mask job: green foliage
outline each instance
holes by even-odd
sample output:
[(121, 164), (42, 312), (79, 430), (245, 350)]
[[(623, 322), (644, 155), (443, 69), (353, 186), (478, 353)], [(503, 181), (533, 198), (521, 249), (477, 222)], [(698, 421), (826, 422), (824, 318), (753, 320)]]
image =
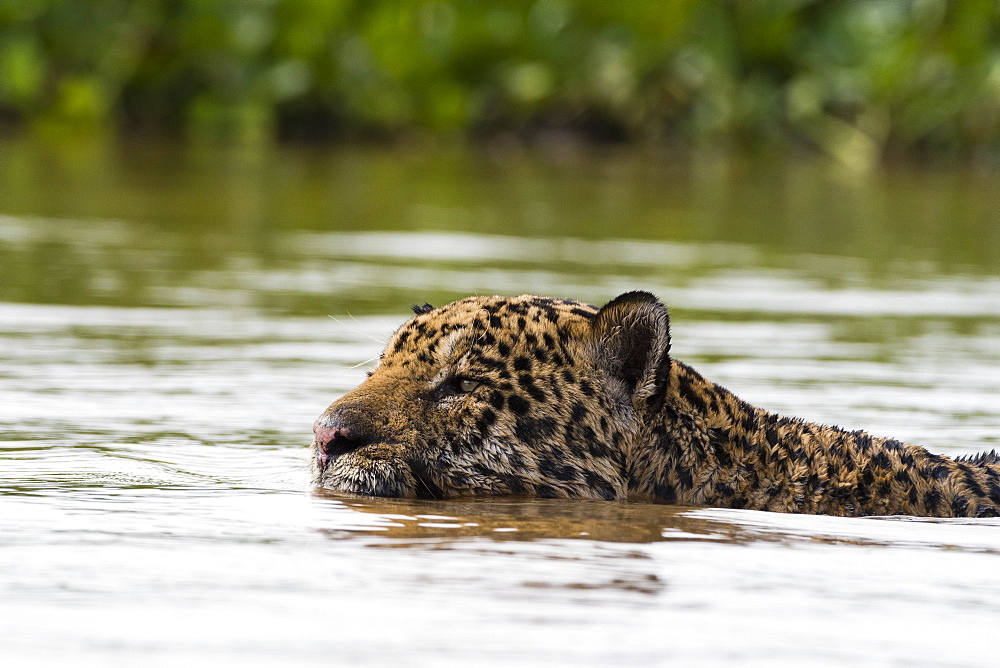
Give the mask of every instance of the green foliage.
[(231, 138), (384, 136), (422, 131), (449, 136), (479, 136), (511, 131), (526, 135), (545, 129), (566, 129), (596, 138), (699, 143), (735, 140), (763, 146), (805, 141), (849, 162), (871, 162), (890, 148), (944, 151), (996, 150), (1000, 144), (1000, 5), (992, 0), (752, 0), (633, 0), (617, 3), (604, 0), (426, 1), (350, 0), (166, 0), (152, 1), (6, 0), (0, 4), (0, 117), (11, 123), (75, 132), (90, 129), (152, 130)]

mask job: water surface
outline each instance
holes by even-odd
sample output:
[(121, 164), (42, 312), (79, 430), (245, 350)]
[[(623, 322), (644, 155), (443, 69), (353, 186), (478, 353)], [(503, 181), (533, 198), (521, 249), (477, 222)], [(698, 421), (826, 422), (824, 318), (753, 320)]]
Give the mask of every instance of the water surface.
[(527, 500), (403, 501), (312, 492), (306, 470), (310, 425), (328, 403), (357, 384), (411, 303), (439, 303), (473, 293), (543, 293), (600, 303), (627, 289), (652, 289), (671, 305), (674, 354), (744, 398), (771, 410), (903, 439), (951, 455), (1000, 447), (1000, 245), (995, 210), (995, 176), (900, 169), (861, 179), (814, 164), (748, 166), (722, 159), (676, 163), (661, 156), (624, 154), (511, 156), (285, 149), (253, 154), (131, 146), (62, 152), (21, 141), (0, 146), (0, 652), (9, 665), (128, 665), (645, 664), (681, 663), (991, 665), (1000, 610), (1000, 523), (990, 520), (835, 518), (632, 503)]

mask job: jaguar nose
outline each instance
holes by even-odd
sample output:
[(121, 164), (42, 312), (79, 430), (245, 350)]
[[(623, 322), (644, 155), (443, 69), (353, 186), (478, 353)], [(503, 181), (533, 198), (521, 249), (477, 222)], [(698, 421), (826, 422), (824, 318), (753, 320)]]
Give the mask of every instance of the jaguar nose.
[(358, 449), (367, 443), (368, 439), (356, 428), (344, 424), (338, 420), (333, 421), (320, 419), (314, 425), (315, 444), (321, 465), (325, 466), (329, 460)]

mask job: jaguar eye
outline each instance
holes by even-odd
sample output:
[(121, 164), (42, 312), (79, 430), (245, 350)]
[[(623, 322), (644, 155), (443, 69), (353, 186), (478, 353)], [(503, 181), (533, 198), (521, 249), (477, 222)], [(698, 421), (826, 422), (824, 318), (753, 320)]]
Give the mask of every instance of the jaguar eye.
[(481, 383), (477, 381), (465, 378), (461, 378), (457, 380), (456, 385), (457, 389), (462, 393), (470, 393), (478, 387)]

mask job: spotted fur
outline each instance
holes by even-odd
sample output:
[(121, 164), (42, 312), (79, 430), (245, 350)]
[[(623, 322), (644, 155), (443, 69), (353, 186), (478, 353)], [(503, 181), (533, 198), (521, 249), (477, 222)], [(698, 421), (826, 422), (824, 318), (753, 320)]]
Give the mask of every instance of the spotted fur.
[(671, 356), (667, 309), (649, 293), (632, 291), (599, 308), (573, 301), (536, 297), (472, 297), (435, 309), (426, 304), (391, 337), (376, 369), (362, 385), (333, 403), (316, 421), (312, 477), (317, 486), (365, 495), (438, 498), (475, 495), (519, 495), (549, 498), (626, 499), (830, 515), (901, 515), (986, 517), (1000, 515), (1000, 460), (995, 453), (952, 459), (900, 441), (779, 416), (748, 404)]

